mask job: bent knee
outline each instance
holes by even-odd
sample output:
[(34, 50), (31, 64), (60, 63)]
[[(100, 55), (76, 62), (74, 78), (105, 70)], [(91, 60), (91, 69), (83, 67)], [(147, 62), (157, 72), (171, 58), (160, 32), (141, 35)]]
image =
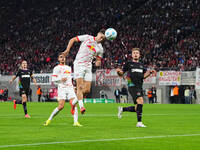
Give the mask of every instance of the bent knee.
[(85, 89), (84, 93), (86, 94), (90, 93), (90, 89)]
[(64, 105), (59, 105), (58, 109), (61, 110), (64, 108)]
[(140, 96), (137, 100), (137, 104), (143, 104), (143, 98), (141, 97)]
[(82, 85), (78, 85), (77, 88), (77, 90), (81, 91), (80, 90), (82, 91), (84, 88), (84, 86)]

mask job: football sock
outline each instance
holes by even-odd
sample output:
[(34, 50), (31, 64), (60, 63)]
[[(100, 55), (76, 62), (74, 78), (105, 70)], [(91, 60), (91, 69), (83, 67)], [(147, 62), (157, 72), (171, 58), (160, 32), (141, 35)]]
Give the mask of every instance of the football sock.
[(123, 113), (124, 111), (133, 112), (137, 112), (135, 110), (135, 106), (132, 106), (128, 107), (123, 107)]
[(79, 106), (80, 108), (84, 107), (83, 104), (83, 100), (78, 100)]
[(79, 108), (75, 107), (74, 118), (74, 123), (78, 122), (78, 109)]
[(54, 116), (55, 116), (59, 113), (59, 109), (56, 107), (51, 114), (48, 120), (52, 120)]
[(75, 105), (78, 101), (78, 99), (76, 97), (74, 100), (73, 98), (72, 105)]
[(137, 114), (137, 118), (138, 122), (141, 122), (142, 120), (142, 114), (143, 104), (137, 104), (137, 108), (136, 112)]
[(27, 111), (26, 102), (21, 103), (23, 104), (23, 107), (25, 115), (27, 114)]
[(16, 102), (14, 103), (18, 104), (22, 104), (22, 100), (16, 100)]

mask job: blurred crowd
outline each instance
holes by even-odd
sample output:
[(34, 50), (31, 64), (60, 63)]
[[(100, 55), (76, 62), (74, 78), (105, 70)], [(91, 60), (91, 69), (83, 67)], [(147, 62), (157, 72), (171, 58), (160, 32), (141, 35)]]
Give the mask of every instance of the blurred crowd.
[[(142, 62), (148, 67), (154, 68), (157, 70), (167, 69), (180, 70), (195, 70), (196, 66), (200, 66), (199, 58), (200, 60), (200, 37), (199, 30), (200, 25), (199, 21), (200, 13), (200, 4), (198, 0), (182, 0), (181, 2), (177, 0), (164, 0), (160, 1), (152, 0), (112, 0), (108, 1), (104, 0), (90, 0), (86, 1), (72, 0), (74, 1), (64, 0), (57, 1), (51, 0), (1, 0), (0, 3), (0, 53), (0, 74), (12, 74), (18, 70), (21, 59), (27, 59), (30, 69), (37, 73), (52, 72), (53, 67), (57, 64), (57, 53), (64, 51), (70, 39), (75, 36), (83, 34), (88, 34), (95, 35), (102, 28), (114, 27), (118, 33), (117, 39), (113, 41), (105, 41), (103, 44), (105, 50), (104, 57), (101, 68), (114, 68), (122, 64), (131, 59), (131, 47), (139, 47), (142, 51)], [(67, 58), (67, 64), (72, 65), (80, 44), (75, 44)]]

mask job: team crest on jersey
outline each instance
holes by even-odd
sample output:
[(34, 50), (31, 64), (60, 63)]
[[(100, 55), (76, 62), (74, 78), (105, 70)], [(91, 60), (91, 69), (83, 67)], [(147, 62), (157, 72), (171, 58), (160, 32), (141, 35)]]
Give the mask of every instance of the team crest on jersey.
[(139, 96), (142, 94), (139, 92), (136, 93), (138, 97)]
[(90, 51), (94, 51), (96, 54), (96, 51), (93, 45), (87, 45), (87, 47), (88, 47)]
[(71, 72), (70, 73), (67, 69), (64, 73), (66, 74), (70, 74)]

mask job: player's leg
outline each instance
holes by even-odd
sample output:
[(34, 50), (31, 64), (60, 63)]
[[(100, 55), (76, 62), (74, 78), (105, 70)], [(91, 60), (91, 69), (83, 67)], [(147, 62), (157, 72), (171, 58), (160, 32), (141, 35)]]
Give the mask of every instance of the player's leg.
[(27, 112), (27, 104), (26, 106), (27, 100), (27, 95), (26, 94), (22, 94), (22, 103), (25, 115), (25, 118), (30, 118), (30, 117)]
[(22, 99), (23, 100), (16, 100), (12, 101), (14, 102), (14, 109), (16, 109), (16, 104), (22, 104), (23, 106), (24, 111), (25, 115), (25, 118), (30, 118), (30, 117), (27, 112), (27, 105), (26, 104), (27, 100), (27, 96), (29, 92), (29, 89), (24, 90), (26, 89), (20, 89), (19, 93)]
[[(83, 97), (84, 83), (83, 78), (78, 78), (77, 80), (76, 78), (77, 88), (77, 96), (80, 109), (82, 114), (86, 111), (85, 110), (83, 103)], [(74, 106), (74, 102), (73, 100), (73, 104)]]
[(141, 96), (139, 96), (136, 101), (137, 101), (136, 110), (137, 116), (137, 120), (138, 122), (136, 126), (139, 127), (147, 127), (142, 123), (142, 119), (143, 105), (143, 97)]
[(89, 81), (85, 81), (84, 79), (84, 87), (83, 92), (84, 96), (85, 96), (90, 93), (91, 87), (91, 83), (93, 82)]
[[(85, 109), (83, 103), (83, 92), (84, 86), (83, 79), (85, 75), (85, 66), (81, 65), (74, 64), (74, 78), (76, 79), (77, 89), (77, 93), (76, 93), (78, 100), (79, 105), (82, 115), (85, 111)], [(74, 106), (77, 102), (77, 101), (75, 98), (72, 103)]]
[(75, 109), (73, 117), (74, 118), (74, 122), (73, 126), (81, 127), (82, 126), (78, 121), (78, 110), (77, 105), (75, 105)]
[(64, 108), (65, 100), (67, 95), (66, 94), (66, 89), (64, 88), (59, 88), (58, 86), (58, 98), (57, 96), (58, 102), (58, 107), (55, 108), (48, 119), (45, 123), (44, 126), (47, 126), (56, 115)]
[(69, 88), (67, 90), (68, 95), (67, 93), (67, 99), (71, 100), (70, 101), (71, 107), (72, 107), (71, 112), (74, 118), (74, 124), (72, 125), (77, 126), (82, 126), (78, 121), (78, 111), (77, 104), (73, 105), (72, 106), (72, 102), (75, 100), (78, 101), (77, 98), (76, 93), (75, 95), (75, 91), (73, 87)]
[(90, 67), (86, 67), (85, 70), (84, 83), (84, 87), (83, 91), (84, 95), (85, 96), (90, 93), (92, 80), (92, 70), (91, 72), (92, 68)]
[[(118, 118), (121, 118), (122, 117), (122, 113), (125, 112), (136, 112), (136, 110), (135, 106), (121, 107), (120, 105), (118, 108)], [(132, 98), (134, 103), (135, 103), (136, 99), (136, 90), (134, 88), (130, 87), (128, 89), (130, 94)]]
[[(22, 104), (22, 100), (13, 100), (14, 106), (13, 105), (14, 109), (16, 109), (17, 104)], [(20, 97), (22, 97), (22, 93), (23, 94), (26, 92), (22, 89), (20, 89), (19, 92)]]
[(58, 107), (55, 108), (48, 119), (45, 123), (44, 126), (45, 126), (49, 125), (52, 119), (64, 108), (65, 103), (65, 99), (59, 99), (58, 102)]

